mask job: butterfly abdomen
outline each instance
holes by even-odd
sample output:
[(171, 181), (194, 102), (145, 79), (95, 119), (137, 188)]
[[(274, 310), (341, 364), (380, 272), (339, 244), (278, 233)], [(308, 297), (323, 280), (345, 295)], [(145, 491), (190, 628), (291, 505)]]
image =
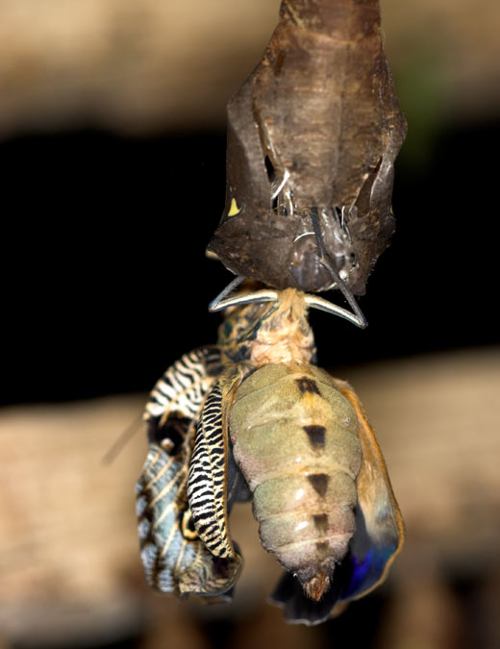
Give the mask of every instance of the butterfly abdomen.
[(276, 556), (285, 569), (297, 575), (309, 597), (318, 601), (329, 586), (335, 566), (347, 553), (349, 542), (355, 530), (354, 511), (356, 504), (356, 480), (361, 464), (361, 450), (357, 432), (357, 419), (351, 406), (334, 386), (327, 373), (309, 365), (291, 366), (270, 364), (258, 369), (239, 388), (231, 415), (230, 426), (235, 458), (254, 495), (254, 514), (258, 521), (262, 545)]

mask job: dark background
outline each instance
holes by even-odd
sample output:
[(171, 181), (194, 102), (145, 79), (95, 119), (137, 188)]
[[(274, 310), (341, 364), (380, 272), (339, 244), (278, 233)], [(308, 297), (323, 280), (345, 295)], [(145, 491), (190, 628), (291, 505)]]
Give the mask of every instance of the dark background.
[[(365, 332), (323, 313), (311, 313), (321, 364), (339, 376), (359, 376), (368, 387), (381, 377), (407, 376), (415, 368), (415, 382), (402, 381), (377, 425), (408, 529), (404, 551), (389, 582), (352, 606), (342, 616), (314, 629), (285, 626), (279, 612), (250, 589), (243, 608), (192, 610), (188, 603), (154, 596), (145, 585), (136, 548), (133, 485), (145, 455), (145, 436), (138, 433), (111, 466), (101, 464), (103, 456), (143, 400), (131, 398), (44, 408), (23, 407), (29, 403), (66, 401), (149, 390), (166, 367), (190, 348), (215, 341), (220, 315), (209, 315), (207, 305), (232, 277), (219, 263), (204, 259), (204, 249), (222, 213), (225, 190), (225, 103), (257, 62), (277, 20), (278, 0), (182, 0), (77, 0), (73, 2), (6, 0), (0, 4), (0, 186), (2, 225), (2, 378), (0, 405), (24, 404), (2, 412), (0, 494), (0, 601), (0, 640), (17, 649), (52, 649), (98, 647), (157, 649), (203, 647), (248, 649), (279, 646), (287, 649), (357, 647), (448, 649), (500, 647), (497, 613), (500, 590), (498, 547), (498, 409), (494, 381), (498, 381), (497, 267), (499, 226), (497, 184), (500, 132), (499, 1), (429, 0), (417, 3), (382, 1), (385, 44), (410, 132), (397, 163), (394, 202), (397, 230), (391, 246), (378, 262), (361, 305), (370, 323)], [(488, 354), (442, 354), (456, 349), (481, 347)], [(428, 394), (433, 368), (437, 375), (434, 404)], [(403, 358), (385, 371), (372, 362)], [(397, 484), (403, 471), (411, 479)]]
[[(17, 137), (1, 143), (0, 169), (2, 182), (4, 315), (2, 404), (68, 400), (149, 389), (167, 365), (192, 347), (215, 340), (219, 316), (207, 313), (207, 304), (232, 277), (219, 263), (204, 258), (204, 249), (222, 213), (225, 183), (225, 132), (170, 133), (148, 138), (127, 138), (93, 130), (83, 129)], [(370, 324), (364, 332), (322, 313), (312, 315), (322, 364), (328, 367), (500, 342), (496, 312), (498, 243), (498, 153), (500, 142), (500, 123), (482, 121), (447, 127), (436, 136), (424, 165), (404, 153), (398, 162), (394, 196), (397, 231), (390, 248), (380, 259), (361, 304)]]

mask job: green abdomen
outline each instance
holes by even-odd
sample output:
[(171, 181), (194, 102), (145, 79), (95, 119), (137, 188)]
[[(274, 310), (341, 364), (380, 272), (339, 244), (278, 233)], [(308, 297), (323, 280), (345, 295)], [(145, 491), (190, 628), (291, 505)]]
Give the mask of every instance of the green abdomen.
[(235, 458), (253, 493), (255, 517), (258, 521), (262, 545), (274, 555), (286, 569), (297, 574), (307, 591), (307, 584), (320, 575), (330, 580), (336, 562), (340, 561), (347, 551), (350, 538), (354, 532), (354, 509), (357, 500), (355, 483), (361, 462), (361, 450), (357, 433), (357, 419), (349, 403), (338, 391), (327, 373), (313, 366), (266, 365), (253, 373), (239, 388), (230, 418), (230, 428)]

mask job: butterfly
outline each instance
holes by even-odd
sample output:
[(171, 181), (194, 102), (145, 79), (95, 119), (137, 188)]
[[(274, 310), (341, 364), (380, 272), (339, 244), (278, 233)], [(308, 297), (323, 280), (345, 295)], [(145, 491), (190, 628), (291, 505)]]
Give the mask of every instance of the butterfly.
[(162, 592), (198, 595), (217, 601), (230, 600), (242, 566), (241, 554), (230, 534), (228, 521), (233, 503), (251, 501), (258, 524), (261, 544), (285, 569), (272, 599), (283, 607), (288, 621), (316, 624), (339, 612), (350, 601), (363, 596), (382, 582), (403, 544), (404, 526), (377, 440), (353, 388), (316, 366), (314, 336), (306, 315), (309, 307), (336, 312), (339, 308), (320, 297), (290, 290), (245, 292), (221, 301), (217, 308), (226, 312), (217, 344), (191, 351), (173, 364), (156, 383), (145, 409), (149, 446), (147, 458), (136, 488), (138, 525), (142, 559), (148, 584)]

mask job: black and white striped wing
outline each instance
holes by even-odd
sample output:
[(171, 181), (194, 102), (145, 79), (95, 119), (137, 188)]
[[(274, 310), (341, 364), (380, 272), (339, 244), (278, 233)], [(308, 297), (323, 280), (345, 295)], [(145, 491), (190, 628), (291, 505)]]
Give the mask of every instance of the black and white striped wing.
[(220, 380), (212, 388), (207, 398), (197, 427), (194, 446), (189, 465), (187, 493), (194, 526), (200, 538), (213, 556), (222, 559), (231, 559), (237, 555), (230, 537), (228, 525), (228, 513), (231, 503), (228, 503), (228, 485), (228, 468), (230, 460), (230, 452), (227, 425), (228, 418), (226, 414), (231, 406), (235, 383), (227, 390)]
[(206, 395), (222, 366), (217, 364), (218, 350), (214, 348), (204, 348), (187, 354), (174, 364), (157, 383), (147, 406), (145, 417), (148, 423), (149, 451), (144, 467), (136, 487), (141, 556), (147, 581), (151, 586), (164, 592), (191, 593), (213, 596), (223, 594), (231, 588), (239, 575), (240, 559), (238, 555), (223, 561), (215, 559), (202, 542), (192, 524), (192, 518), (187, 499), (188, 464), (197, 423), (203, 407)]
[(169, 367), (155, 385), (151, 393), (145, 408), (144, 419), (160, 418), (173, 411), (178, 412), (181, 416), (193, 419), (197, 419), (207, 393), (211, 387), (215, 378), (222, 372), (221, 353), (217, 346), (206, 346), (186, 354)]

